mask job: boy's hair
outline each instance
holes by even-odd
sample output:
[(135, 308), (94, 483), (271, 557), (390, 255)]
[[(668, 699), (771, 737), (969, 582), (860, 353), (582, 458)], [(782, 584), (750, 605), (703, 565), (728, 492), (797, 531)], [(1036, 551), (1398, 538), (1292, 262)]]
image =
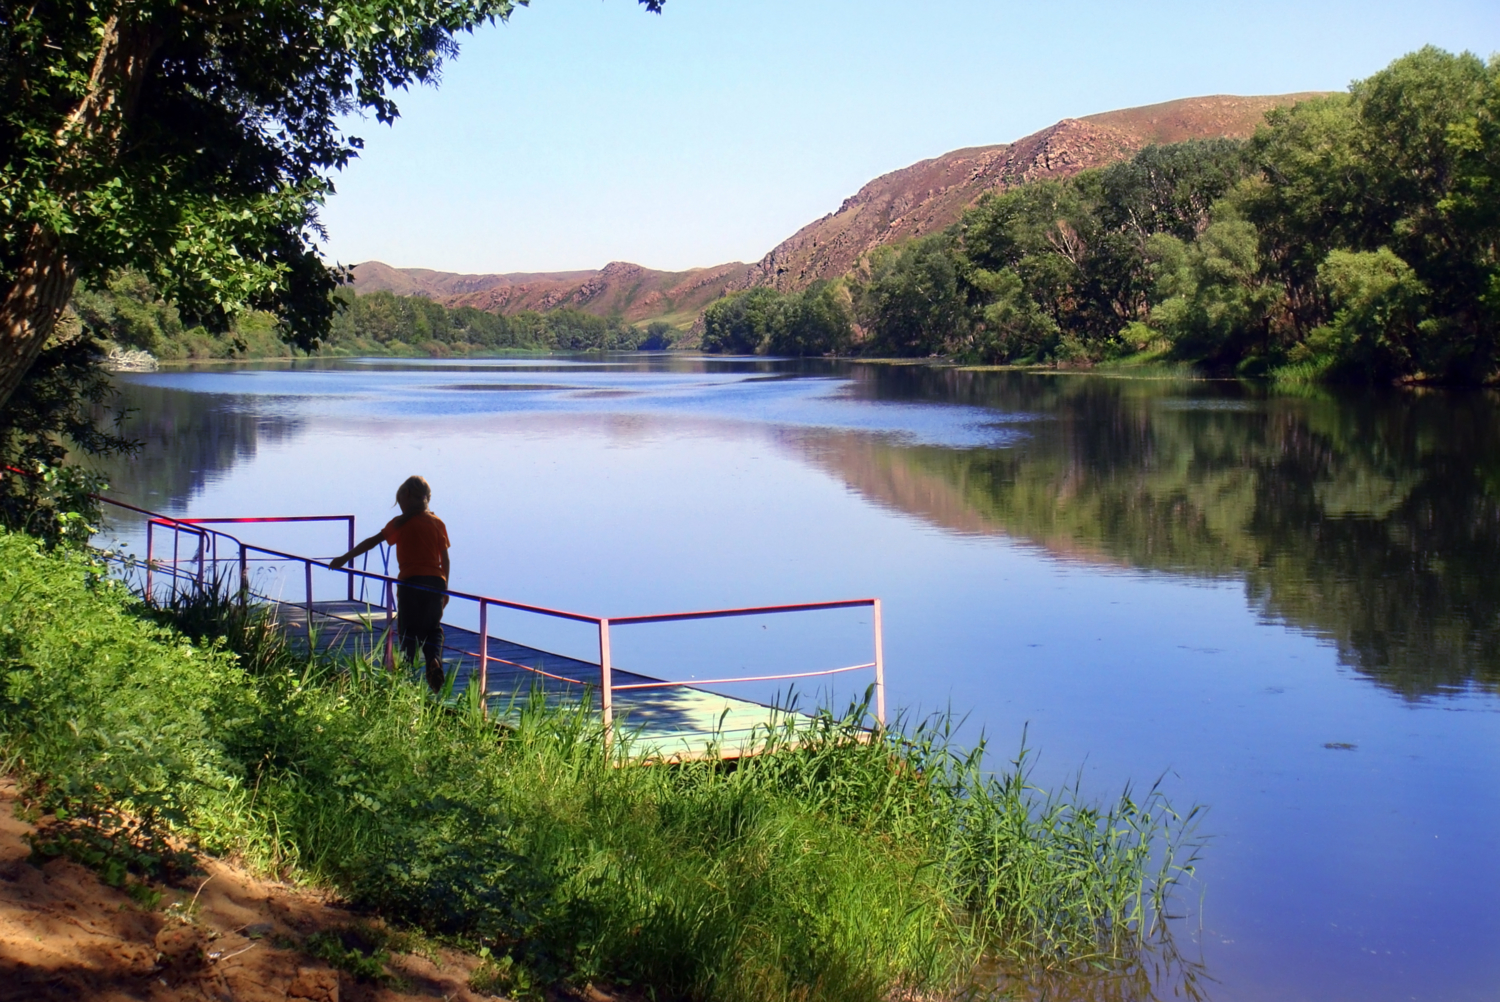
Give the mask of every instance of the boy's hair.
[(399, 487), (397, 493), (398, 499), (403, 495), (421, 499), (424, 503), (431, 500), (431, 488), (429, 483), (421, 476), (414, 475), (407, 478)]

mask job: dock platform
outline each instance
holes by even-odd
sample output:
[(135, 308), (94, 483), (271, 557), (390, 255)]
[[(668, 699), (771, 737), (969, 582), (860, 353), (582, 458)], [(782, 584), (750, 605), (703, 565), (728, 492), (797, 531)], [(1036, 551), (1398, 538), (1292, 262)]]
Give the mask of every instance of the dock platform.
[[(563, 705), (598, 705), (609, 755), (624, 747), (636, 761), (685, 761), (708, 757), (737, 758), (762, 751), (768, 727), (783, 728), (803, 717), (761, 702), (722, 694), (708, 686), (791, 681), (871, 671), (875, 726), (886, 722), (881, 600), (875, 597), (608, 617), (448, 589), (449, 614), (461, 607), (478, 625), (478, 631), (445, 621), (445, 664), (455, 696), (462, 697), (481, 684), (486, 707), (502, 719), (535, 693)], [(329, 560), (247, 542), (217, 526), (252, 525), (261, 530), (297, 523), (342, 526), (350, 551), (356, 540), (354, 515), (292, 515), (178, 518), (98, 495), (98, 501), (145, 517), (145, 561), (117, 557), (126, 576), (135, 575), (139, 592), (153, 602), (220, 587), (225, 580), (238, 580), (241, 599), (267, 607), (293, 643), (313, 644), (317, 650), (369, 656), (386, 664), (398, 578), (363, 567), (332, 567)], [(668, 681), (622, 667), (611, 656), (611, 630), (618, 627), (777, 616), (851, 609), (868, 609), (872, 658), (838, 666), (731, 677)], [(488, 617), (492, 611), (581, 624), (598, 632), (598, 662), (532, 648), (494, 636)], [(380, 566), (388, 569), (390, 554), (382, 544)]]
[[(701, 760), (715, 747), (720, 758), (735, 758), (754, 753), (772, 721), (785, 721), (785, 713), (771, 706), (686, 685), (622, 690), (622, 686), (647, 685), (664, 681), (613, 666), (614, 724), (619, 734), (628, 735), (632, 757), (669, 761)], [(602, 685), (599, 664), (518, 644), (490, 635), (487, 646), (486, 703), (501, 720), (513, 706), (537, 693), (562, 705), (576, 705), (585, 696), (597, 704)], [(388, 613), (384, 608), (357, 601), (315, 601), (312, 606), (312, 634), (318, 652), (384, 656)], [(453, 694), (461, 698), (478, 680), (479, 634), (444, 622), (444, 667), (453, 677)], [(276, 621), (293, 643), (308, 644), (308, 605), (267, 602)]]

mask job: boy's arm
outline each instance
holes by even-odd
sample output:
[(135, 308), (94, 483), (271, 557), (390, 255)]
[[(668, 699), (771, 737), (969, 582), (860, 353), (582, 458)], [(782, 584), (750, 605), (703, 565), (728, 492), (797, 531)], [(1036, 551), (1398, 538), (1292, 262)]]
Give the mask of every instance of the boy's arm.
[(445, 584), (448, 582), (451, 576), (451, 563), (448, 549), (444, 548), (442, 552), (441, 562), (442, 574)]
[(331, 560), (329, 566), (333, 569), (337, 570), (349, 563), (359, 556), (375, 548), (385, 540), (383, 531), (364, 540), (346, 553)]

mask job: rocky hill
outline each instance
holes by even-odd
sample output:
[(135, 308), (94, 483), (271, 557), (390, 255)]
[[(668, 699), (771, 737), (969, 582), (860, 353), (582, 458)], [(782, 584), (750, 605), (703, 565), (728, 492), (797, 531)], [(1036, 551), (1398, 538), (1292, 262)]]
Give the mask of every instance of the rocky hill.
[(867, 250), (945, 229), (984, 194), (1033, 180), (1064, 177), (1128, 157), (1143, 147), (1200, 138), (1244, 138), (1251, 135), (1267, 110), (1316, 95), (1295, 94), (1259, 97), (1216, 96), (1195, 98), (1065, 120), (1013, 143), (961, 149), (876, 178), (843, 203), (839, 210), (809, 224), (772, 250), (755, 266), (755, 284), (767, 284), (788, 291), (802, 288), (818, 279), (844, 275)]
[(399, 269), (374, 261), (355, 266), (355, 291), (362, 293), (385, 289), (399, 295), (424, 294), (450, 307), (468, 306), (508, 315), (525, 310), (545, 311), (569, 306), (602, 316), (621, 316), (631, 322), (659, 319), (688, 324), (710, 303), (727, 293), (752, 285), (754, 266), (738, 262), (680, 272), (662, 272), (626, 262), (613, 262), (598, 270), (572, 272), (465, 275), (418, 269)]
[(703, 307), (727, 292), (767, 284), (786, 291), (800, 289), (817, 280), (845, 275), (869, 249), (945, 229), (985, 193), (1042, 178), (1058, 178), (1123, 159), (1145, 146), (1198, 138), (1249, 137), (1267, 110), (1317, 95), (1303, 93), (1260, 97), (1218, 96), (1191, 98), (1065, 120), (1012, 143), (957, 150), (881, 176), (865, 185), (836, 211), (802, 228), (753, 265), (738, 262), (680, 272), (662, 272), (616, 261), (597, 271), (463, 275), (419, 269), (400, 269), (370, 261), (355, 267), (355, 290), (427, 295), (449, 306), (467, 305), (503, 313), (571, 306), (601, 315), (620, 315), (633, 322), (660, 318), (679, 323), (692, 320)]

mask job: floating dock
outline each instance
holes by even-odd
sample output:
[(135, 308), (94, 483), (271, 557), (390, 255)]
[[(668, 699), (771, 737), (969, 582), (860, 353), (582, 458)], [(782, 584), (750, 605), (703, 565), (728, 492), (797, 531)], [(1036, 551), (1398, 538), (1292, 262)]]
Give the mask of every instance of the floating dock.
[[(684, 685), (662, 686), (663, 680), (614, 667), (611, 673), (614, 725), (620, 735), (627, 735), (633, 757), (680, 762), (705, 757), (711, 750), (725, 759), (753, 753), (766, 736), (766, 727), (786, 715), (772, 706)], [(561, 705), (575, 706), (585, 698), (597, 707), (603, 689), (601, 665), (490, 636), (486, 645), (487, 674), (481, 687), (485, 703), (501, 721), (513, 705), (537, 695)], [(312, 603), (312, 635), (318, 652), (355, 654), (384, 659), (389, 615), (386, 609), (358, 601), (341, 600)], [(452, 694), (462, 699), (479, 680), (480, 640), (478, 632), (444, 623), (444, 669), (452, 678)], [(275, 619), (294, 643), (307, 644), (309, 615), (306, 604), (268, 603)], [(412, 671), (420, 678), (420, 665)]]
[[(638, 760), (684, 761), (709, 757), (734, 758), (757, 753), (771, 726), (784, 726), (789, 712), (757, 701), (730, 696), (707, 688), (754, 682), (778, 682), (872, 670), (876, 725), (886, 723), (881, 603), (875, 598), (614, 617), (604, 617), (449, 590), (449, 609), (466, 604), (476, 615), (478, 630), (445, 622), (444, 662), (455, 695), (469, 699), (476, 685), (486, 708), (502, 717), (538, 692), (549, 701), (598, 709), (606, 738)], [(242, 598), (266, 606), (294, 643), (312, 644), (319, 651), (371, 655), (392, 668), (396, 578), (366, 569), (330, 567), (326, 559), (249, 544), (214, 525), (231, 524), (343, 523), (349, 550), (356, 539), (353, 515), (284, 516), (186, 519), (167, 516), (101, 496), (99, 501), (146, 516), (146, 554), (141, 591), (154, 599), (188, 590), (221, 587), (226, 579), (238, 582)], [(611, 627), (778, 615), (866, 607), (871, 613), (873, 660), (833, 668), (740, 677), (669, 680), (627, 670), (611, 664)], [(537, 649), (491, 635), (488, 625), (491, 610), (569, 621), (597, 629), (599, 661), (590, 661)], [(256, 591), (258, 577), (275, 584)], [(732, 661), (734, 651), (725, 649), (723, 661)]]

